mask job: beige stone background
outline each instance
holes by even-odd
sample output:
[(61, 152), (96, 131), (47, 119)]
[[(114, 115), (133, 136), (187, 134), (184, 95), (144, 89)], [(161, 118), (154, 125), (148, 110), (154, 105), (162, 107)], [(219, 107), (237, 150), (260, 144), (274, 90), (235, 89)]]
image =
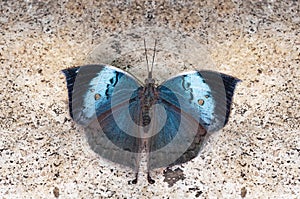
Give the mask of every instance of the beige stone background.
[[(20, 0), (18, 1), (0, 1), (0, 79), (0, 198), (246, 198), (300, 198), (300, 132), (299, 123), (300, 111), (299, 104), (300, 82), (300, 4), (297, 0), (276, 1), (278, 0), (254, 1), (229, 0), (209, 1), (170, 0), (162, 1), (124, 1), (120, 0), (108, 1), (95, 0), (73, 1), (54, 1)], [(196, 159), (175, 168), (168, 172), (171, 179), (160, 169), (153, 171), (152, 176), (157, 182), (152, 185), (148, 184), (145, 173), (141, 172), (138, 185), (128, 185), (127, 181), (134, 178), (131, 170), (103, 159), (93, 153), (86, 142), (82, 129), (71, 121), (68, 112), (66, 87), (64, 78), (60, 71), (65, 68), (85, 64), (95, 48), (116, 35), (120, 40), (126, 31), (134, 30), (137, 26), (155, 30), (159, 27), (168, 30), (177, 31), (179, 36), (174, 36), (179, 40), (182, 35), (195, 39), (196, 43), (204, 48), (215, 70), (238, 77), (244, 81), (237, 86), (229, 122), (223, 130), (211, 138), (206, 146)], [(175, 65), (167, 69), (156, 65), (157, 76), (163, 79), (190, 68)], [(199, 57), (192, 49), (188, 57), (195, 57), (204, 63), (206, 58)], [(133, 64), (132, 73), (144, 72), (144, 66), (136, 67)], [(111, 52), (98, 50), (102, 54)]]

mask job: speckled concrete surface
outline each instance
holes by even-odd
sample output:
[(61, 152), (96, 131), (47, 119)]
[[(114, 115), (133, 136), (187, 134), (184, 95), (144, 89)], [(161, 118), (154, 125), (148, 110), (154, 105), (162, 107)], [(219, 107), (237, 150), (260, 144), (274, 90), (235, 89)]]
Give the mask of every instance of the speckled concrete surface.
[[(300, 198), (300, 130), (299, 126), (300, 108), (299, 96), (300, 70), (300, 28), (299, 1), (184, 1), (91, 1), (28, 1), (0, 1), (1, 14), (0, 64), (1, 89), (0, 100), (0, 155), (0, 198), (160, 198)], [(211, 138), (199, 157), (166, 173), (161, 170), (155, 170), (152, 177), (156, 179), (156, 184), (148, 185), (144, 172), (140, 174), (140, 180), (137, 185), (128, 185), (127, 181), (134, 175), (131, 170), (104, 160), (92, 152), (86, 142), (82, 129), (73, 123), (68, 115), (67, 94), (64, 78), (59, 70), (69, 67), (85, 64), (102, 43), (108, 42), (112, 35), (118, 35), (121, 40), (124, 33), (138, 27), (145, 27), (155, 30), (161, 28), (178, 31), (180, 35), (191, 38), (204, 48), (215, 70), (235, 76), (243, 80), (237, 87), (229, 123), (223, 130)], [(174, 73), (190, 69), (184, 65), (174, 66), (169, 74), (160, 65), (156, 66), (160, 78), (167, 78)], [(143, 70), (143, 66), (133, 67), (129, 68), (133, 74)], [(192, 50), (187, 62), (197, 56)]]

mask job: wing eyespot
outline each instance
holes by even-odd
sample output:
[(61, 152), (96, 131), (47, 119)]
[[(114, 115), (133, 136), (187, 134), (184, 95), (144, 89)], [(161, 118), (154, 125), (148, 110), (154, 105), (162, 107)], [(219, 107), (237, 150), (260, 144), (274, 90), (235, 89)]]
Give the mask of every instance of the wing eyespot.
[(199, 99), (198, 102), (199, 105), (202, 106), (204, 105), (204, 100), (203, 99)]
[(100, 99), (101, 97), (102, 96), (98, 93), (97, 92), (94, 96), (94, 98), (96, 101)]

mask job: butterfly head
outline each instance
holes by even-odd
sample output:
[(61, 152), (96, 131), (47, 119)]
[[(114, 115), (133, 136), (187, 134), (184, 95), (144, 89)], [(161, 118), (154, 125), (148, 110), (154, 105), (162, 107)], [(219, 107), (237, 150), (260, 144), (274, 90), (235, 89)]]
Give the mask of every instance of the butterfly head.
[(151, 77), (149, 77), (145, 80), (145, 84), (148, 85), (150, 84), (153, 85), (155, 84), (155, 80)]

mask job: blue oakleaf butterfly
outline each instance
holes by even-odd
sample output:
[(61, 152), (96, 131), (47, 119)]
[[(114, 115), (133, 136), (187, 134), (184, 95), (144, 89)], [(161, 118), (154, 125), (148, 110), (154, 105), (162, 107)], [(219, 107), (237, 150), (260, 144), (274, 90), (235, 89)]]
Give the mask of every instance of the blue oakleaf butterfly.
[(88, 141), (93, 151), (105, 158), (117, 163), (134, 168), (136, 172), (136, 178), (131, 183), (136, 183), (142, 154), (146, 154), (147, 158), (148, 178), (149, 183), (155, 183), (148, 172), (152, 169), (171, 166), (184, 163), (196, 157), (200, 150), (206, 136), (224, 127), (228, 121), (232, 99), (235, 87), (240, 80), (234, 77), (221, 73), (207, 70), (193, 71), (180, 74), (165, 81), (161, 85), (156, 85), (152, 75), (156, 41), (151, 70), (148, 65), (146, 44), (144, 43), (147, 63), (148, 75), (144, 83), (139, 82), (135, 77), (120, 69), (109, 65), (88, 65), (62, 70), (66, 78), (68, 91), (70, 115), (75, 122), (84, 127)]

